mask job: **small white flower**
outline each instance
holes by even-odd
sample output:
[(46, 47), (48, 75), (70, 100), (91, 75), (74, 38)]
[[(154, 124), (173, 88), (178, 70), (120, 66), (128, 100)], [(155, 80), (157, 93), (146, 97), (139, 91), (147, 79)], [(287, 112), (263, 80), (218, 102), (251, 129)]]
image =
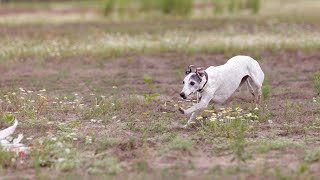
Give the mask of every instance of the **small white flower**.
[(252, 113), (248, 113), (247, 115), (246, 113), (246, 117), (251, 117), (252, 115)]
[(253, 110), (258, 111), (259, 110), (258, 107), (254, 107), (256, 108)]
[(118, 116), (113, 116), (112, 118), (114, 121), (117, 117)]
[(70, 153), (70, 149), (68, 148), (66, 148), (65, 151), (68, 155)]
[(56, 145), (59, 147), (63, 147), (63, 144), (61, 142), (57, 142)]
[(38, 91), (42, 92), (45, 92), (47, 90), (45, 89), (42, 89)]
[(57, 162), (58, 160), (58, 162), (62, 162), (66, 159), (62, 158), (58, 158)]
[(26, 92), (31, 93), (34, 91), (29, 90)]
[(93, 119), (89, 120), (94, 123), (98, 121), (94, 119)]
[(116, 89), (117, 89), (117, 86), (114, 86), (111, 88)]
[(24, 89), (20, 87), (19, 89), (21, 92), (25, 92), (25, 90)]
[(269, 119), (268, 122), (270, 124), (274, 123), (273, 122), (273, 121)]
[(74, 136), (73, 140), (76, 141), (79, 139), (75, 137)]
[(313, 97), (313, 102), (316, 103), (317, 101), (316, 97)]
[(56, 137), (52, 137), (51, 140), (56, 141), (58, 139)]

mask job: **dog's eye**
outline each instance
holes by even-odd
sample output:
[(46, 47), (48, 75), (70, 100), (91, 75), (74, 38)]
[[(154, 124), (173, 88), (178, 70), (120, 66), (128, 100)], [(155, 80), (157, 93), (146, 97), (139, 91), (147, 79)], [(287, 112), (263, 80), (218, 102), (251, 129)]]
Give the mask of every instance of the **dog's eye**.
[(192, 86), (195, 85), (195, 82), (190, 82), (191, 87)]
[(185, 84), (184, 80), (183, 83), (184, 84)]

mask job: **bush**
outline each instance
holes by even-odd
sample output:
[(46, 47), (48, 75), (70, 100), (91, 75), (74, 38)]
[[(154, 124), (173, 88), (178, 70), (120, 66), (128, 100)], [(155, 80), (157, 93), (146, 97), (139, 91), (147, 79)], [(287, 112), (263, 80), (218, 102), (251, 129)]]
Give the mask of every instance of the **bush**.
[(105, 0), (104, 11), (105, 12), (103, 12), (105, 16), (107, 16), (114, 10), (115, 4), (115, 0)]
[(191, 13), (193, 5), (193, 0), (162, 0), (161, 3), (161, 11), (165, 14), (183, 15), (187, 15)]
[(260, 10), (261, 5), (261, 1), (259, 0), (248, 0), (248, 7), (251, 11), (253, 14), (257, 14)]
[(224, 12), (225, 8), (225, 0), (213, 0), (213, 12), (216, 14), (222, 14)]
[(143, 11), (151, 11), (151, 10), (159, 8), (159, 1), (157, 0), (140, 0), (140, 9)]

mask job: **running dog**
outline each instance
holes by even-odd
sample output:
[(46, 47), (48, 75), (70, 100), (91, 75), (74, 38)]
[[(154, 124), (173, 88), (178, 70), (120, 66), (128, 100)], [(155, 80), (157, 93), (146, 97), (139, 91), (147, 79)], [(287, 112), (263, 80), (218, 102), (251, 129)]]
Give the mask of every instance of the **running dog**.
[[(226, 101), (245, 81), (249, 88), (251, 94), (255, 96), (256, 103), (259, 103), (261, 97), (262, 91), (262, 86), (264, 79), (264, 73), (256, 60), (248, 56), (235, 56), (228, 60), (224, 65), (216, 66), (217, 67), (211, 66), (204, 70), (198, 67), (194, 73), (192, 70), (193, 65), (189, 65), (187, 70), (185, 73), (185, 77), (183, 81), (183, 88), (180, 94), (181, 97), (185, 99), (193, 93), (198, 92), (198, 97), (197, 104), (192, 107), (185, 110), (181, 108), (178, 110), (183, 114), (192, 114), (186, 125), (186, 126), (190, 124), (192, 120), (196, 117), (198, 112), (202, 109), (206, 108), (211, 100), (215, 103), (222, 103)], [(254, 82), (252, 87), (250, 81)]]

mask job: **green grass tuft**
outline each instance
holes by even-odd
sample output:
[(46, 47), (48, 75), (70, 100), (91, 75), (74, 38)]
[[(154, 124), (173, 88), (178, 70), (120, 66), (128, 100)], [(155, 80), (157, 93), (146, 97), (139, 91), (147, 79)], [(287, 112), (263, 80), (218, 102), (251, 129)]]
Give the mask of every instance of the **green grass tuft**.
[(314, 85), (316, 92), (319, 97), (320, 93), (320, 71), (316, 73), (315, 72), (314, 79)]

